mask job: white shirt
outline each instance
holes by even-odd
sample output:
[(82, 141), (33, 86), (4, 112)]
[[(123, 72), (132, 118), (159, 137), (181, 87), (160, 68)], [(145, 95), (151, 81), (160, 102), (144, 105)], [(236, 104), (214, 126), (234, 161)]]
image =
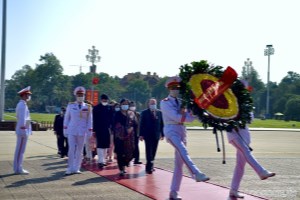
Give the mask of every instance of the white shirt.
[(160, 105), (163, 116), (164, 125), (173, 124), (181, 124), (184, 122), (192, 122), (195, 118), (189, 112), (185, 112), (183, 115), (181, 112), (181, 100), (179, 99), (177, 99), (178, 101), (178, 105), (177, 102), (176, 104), (176, 98), (173, 97), (169, 95), (169, 96), (161, 101)]
[(16, 108), (16, 114), (17, 120), (16, 129), (16, 134), (22, 134), (26, 133), (28, 135), (32, 133), (31, 121), (30, 114), (26, 101), (22, 100), (20, 100), (17, 105)]
[(92, 106), (88, 104), (82, 102), (80, 107), (78, 102), (71, 102), (73, 103), (69, 103), (67, 107), (66, 112), (64, 119), (64, 127), (66, 127), (66, 130), (65, 130), (68, 135), (76, 135), (83, 136), (87, 134), (91, 134), (92, 128)]

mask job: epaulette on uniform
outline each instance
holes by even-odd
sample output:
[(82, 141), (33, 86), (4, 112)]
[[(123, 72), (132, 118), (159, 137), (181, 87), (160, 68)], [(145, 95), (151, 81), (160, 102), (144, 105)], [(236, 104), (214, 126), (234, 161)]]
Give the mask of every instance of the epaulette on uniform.
[(170, 99), (167, 97), (162, 100), (164, 101), (168, 101)]

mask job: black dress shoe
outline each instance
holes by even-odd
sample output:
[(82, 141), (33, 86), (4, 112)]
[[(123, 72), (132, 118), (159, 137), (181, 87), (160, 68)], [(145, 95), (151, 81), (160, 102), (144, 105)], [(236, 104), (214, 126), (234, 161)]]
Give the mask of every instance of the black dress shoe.
[(135, 161), (134, 164), (141, 164), (143, 163), (139, 161)]
[(119, 176), (122, 177), (126, 174), (125, 173), (124, 171), (120, 171)]
[(146, 170), (147, 175), (148, 174), (152, 174), (154, 172), (151, 170)]
[(102, 163), (98, 163), (98, 168), (102, 169), (104, 166), (107, 166)]

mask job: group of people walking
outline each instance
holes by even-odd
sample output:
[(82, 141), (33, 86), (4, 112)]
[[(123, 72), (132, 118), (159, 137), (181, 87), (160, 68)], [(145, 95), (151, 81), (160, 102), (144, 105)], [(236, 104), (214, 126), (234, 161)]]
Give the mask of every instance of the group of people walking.
[[(97, 153), (98, 157), (98, 167), (102, 169), (112, 160), (114, 151), (120, 172), (120, 176), (124, 176), (126, 166), (128, 166), (132, 160), (134, 164), (141, 164), (139, 148), (138, 144), (140, 140), (145, 141), (146, 149), (146, 173), (152, 174), (154, 168), (153, 165), (158, 145), (159, 140), (164, 138), (163, 129), (163, 124), (161, 111), (157, 109), (157, 101), (153, 98), (149, 99), (148, 104), (148, 108), (140, 113), (136, 112), (136, 106), (134, 102), (127, 99), (121, 99), (119, 103), (111, 101), (106, 94), (101, 94), (99, 105), (93, 106), (84, 99), (86, 89), (80, 86), (74, 89), (76, 101), (69, 103), (66, 109), (62, 108), (61, 114), (57, 115), (54, 122), (54, 130), (58, 138), (58, 148), (62, 158), (65, 156), (66, 143), (60, 138), (67, 138), (68, 148), (68, 167), (65, 174), (68, 175), (76, 173), (81, 173), (80, 169), (81, 163), (83, 159), (82, 152), (85, 152), (85, 161), (91, 161)], [(96, 145), (94, 149), (92, 144), (94, 140)]]
[[(81, 173), (80, 169), (83, 158), (83, 150), (85, 146), (86, 157), (91, 160), (93, 157), (91, 141), (96, 137), (96, 150), (98, 157), (98, 165), (100, 169), (107, 165), (107, 158), (112, 160), (112, 148), (114, 145), (118, 167), (120, 171), (120, 176), (124, 176), (126, 172), (126, 168), (133, 159), (135, 164), (140, 164), (139, 155), (138, 141), (145, 141), (146, 157), (146, 161), (145, 170), (147, 174), (152, 174), (154, 170), (154, 162), (159, 141), (165, 137), (168, 143), (174, 147), (175, 153), (174, 170), (171, 184), (169, 198), (175, 200), (183, 199), (178, 194), (180, 189), (183, 173), (183, 165), (185, 164), (194, 179), (198, 182), (203, 182), (210, 179), (195, 164), (189, 155), (186, 147), (187, 143), (186, 129), (184, 125), (185, 122), (190, 122), (196, 119), (192, 113), (183, 108), (179, 97), (180, 81), (180, 77), (170, 77), (167, 81), (165, 85), (169, 92), (169, 96), (160, 102), (161, 110), (158, 109), (158, 104), (156, 98), (150, 98), (147, 104), (148, 108), (140, 113), (136, 112), (135, 104), (124, 98), (120, 102), (113, 105), (109, 104), (109, 97), (104, 94), (101, 95), (99, 104), (93, 107), (91, 104), (85, 102), (85, 88), (80, 86), (74, 89), (75, 102), (69, 103), (66, 109), (62, 109), (62, 113), (55, 118), (55, 121), (59, 121), (64, 124), (61, 127), (54, 125), (54, 130), (59, 137), (58, 145), (62, 157), (68, 155), (68, 166), (65, 174), (68, 175), (76, 173)], [(261, 166), (256, 160), (249, 149), (250, 135), (248, 128), (243, 129), (239, 128), (227, 133), (229, 142), (237, 149), (237, 159), (229, 195), (235, 198), (244, 198), (238, 191), (239, 186), (243, 176), (245, 164), (248, 163), (255, 171), (262, 180), (275, 176), (275, 173), (270, 172)], [(26, 102), (30, 100), (31, 92), (29, 86), (19, 92), (21, 99), (16, 108), (18, 122), (16, 127), (17, 141), (14, 164), (14, 172), (17, 174), (28, 174), (29, 172), (22, 167), (23, 157), (28, 136), (31, 132), (30, 117), (28, 108)], [(65, 142), (66, 137), (68, 141), (68, 147), (62, 147)]]

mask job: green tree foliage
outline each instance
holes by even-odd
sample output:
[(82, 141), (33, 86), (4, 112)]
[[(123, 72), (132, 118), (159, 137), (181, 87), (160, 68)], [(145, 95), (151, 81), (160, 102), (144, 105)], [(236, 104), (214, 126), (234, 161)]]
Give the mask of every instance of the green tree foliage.
[(116, 77), (109, 76), (108, 74), (104, 73), (100, 73), (95, 76), (96, 77), (98, 77), (100, 81), (95, 87), (95, 89), (99, 91), (99, 95), (103, 94), (107, 94), (111, 100), (115, 100), (115, 101), (119, 102), (122, 97), (122, 94), (125, 92), (126, 88), (121, 86), (120, 83), (120, 78)]
[(125, 98), (126, 97), (133, 101), (135, 101), (137, 105), (137, 108), (140, 109), (144, 106), (145, 106), (146, 101), (150, 98), (150, 90), (149, 86), (147, 82), (139, 79), (138, 79), (130, 82), (126, 88), (126, 90), (123, 94)]
[[(255, 115), (258, 116), (263, 115), (264, 110), (265, 112), (266, 103), (265, 105), (266, 99), (266, 89), (264, 84), (260, 78), (257, 71), (252, 67), (250, 69), (250, 75), (248, 80), (249, 84), (253, 89), (251, 93), (252, 98), (254, 99)], [(242, 77), (245, 79), (247, 79), (244, 74)]]
[(152, 94), (151, 96), (155, 98), (159, 101), (164, 98), (168, 95), (168, 91), (166, 87), (165, 88), (165, 83), (167, 79), (167, 77), (163, 77), (165, 78), (160, 79), (158, 83), (154, 86), (152, 90)]
[[(62, 71), (63, 73), (63, 68), (60, 64), (60, 61), (51, 53), (46, 53), (45, 55), (40, 57), (41, 64), (37, 64), (32, 77), (34, 81), (31, 82), (32, 90), (34, 94), (33, 102), (37, 110), (43, 110), (47, 106), (54, 106), (64, 104), (66, 100), (66, 98), (70, 97), (69, 94), (61, 90), (70, 91), (70, 86), (68, 78), (63, 76)], [(58, 94), (67, 95), (64, 97), (57, 97)]]
[(291, 120), (300, 121), (300, 113), (299, 115), (300, 107), (300, 95), (294, 95), (288, 100), (286, 104), (284, 113), (285, 115), (285, 119), (287, 120)]
[[(73, 91), (76, 86), (83, 86), (87, 89), (91, 89), (93, 76), (99, 78), (100, 82), (93, 86), (94, 90), (98, 90), (100, 95), (104, 93), (108, 95), (111, 99), (118, 101), (122, 98), (127, 98), (136, 102), (138, 110), (147, 108), (145, 103), (149, 97), (154, 97), (159, 101), (167, 96), (168, 92), (164, 85), (167, 77), (160, 78), (155, 74), (148, 74), (144, 75), (139, 72), (129, 73), (130, 75), (121, 78), (104, 73), (99, 73), (95, 74), (89, 73), (81, 73), (74, 76), (63, 75), (63, 68), (54, 54), (50, 53), (40, 56), (39, 63), (33, 68), (28, 65), (24, 65), (20, 70), (16, 71), (10, 80), (6, 80), (5, 84), (6, 88), (5, 101), (5, 108), (14, 108), (19, 100), (17, 93), (19, 90), (29, 85), (32, 86), (33, 95), (30, 104), (31, 110), (45, 112), (46, 106), (66, 106), (69, 101), (74, 101)], [(284, 113), (288, 119), (299, 120), (300, 107), (298, 109), (300, 92), (300, 76), (298, 73), (289, 71), (279, 84), (270, 81), (270, 114), (272, 115), (277, 112)], [(244, 70), (241, 79), (248, 79), (249, 83), (253, 88), (251, 94), (254, 100), (255, 112), (256, 117), (264, 116), (266, 108), (266, 84), (263, 83), (255, 69), (251, 66), (248, 77)]]

